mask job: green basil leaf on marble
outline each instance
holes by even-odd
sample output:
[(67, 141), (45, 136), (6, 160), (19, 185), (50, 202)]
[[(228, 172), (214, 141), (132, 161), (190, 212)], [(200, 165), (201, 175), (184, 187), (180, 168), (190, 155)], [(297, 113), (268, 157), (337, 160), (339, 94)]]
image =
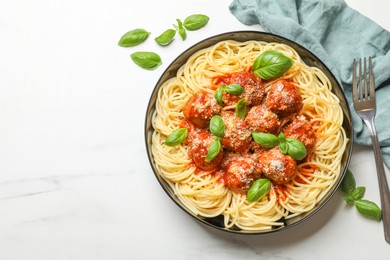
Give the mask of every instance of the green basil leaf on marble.
[(147, 31), (144, 29), (136, 29), (129, 31), (123, 35), (120, 39), (118, 43), (119, 46), (124, 47), (130, 47), (138, 45), (142, 43), (148, 38), (151, 33)]
[(364, 217), (379, 221), (381, 220), (382, 216), (382, 212), (379, 206), (373, 202), (372, 202), (368, 200), (356, 200), (355, 202), (355, 206), (360, 214), (362, 214)]
[(149, 70), (153, 70), (160, 66), (162, 63), (161, 57), (157, 54), (153, 52), (135, 52), (130, 55), (130, 56), (134, 63), (135, 63), (142, 68)]
[(195, 15), (191, 15), (186, 18), (185, 19), (183, 25), (187, 30), (192, 31), (197, 30), (203, 27), (208, 23), (209, 19), (209, 17), (205, 15), (201, 14), (193, 14)]
[(175, 33), (176, 35), (176, 30), (172, 29), (165, 30), (162, 34), (155, 38), (155, 40), (159, 45), (164, 46), (169, 45), (174, 39)]

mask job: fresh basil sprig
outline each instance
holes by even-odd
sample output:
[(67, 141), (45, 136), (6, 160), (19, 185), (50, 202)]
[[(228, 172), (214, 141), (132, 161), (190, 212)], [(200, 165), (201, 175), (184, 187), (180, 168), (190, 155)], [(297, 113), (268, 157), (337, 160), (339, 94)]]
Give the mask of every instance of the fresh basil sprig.
[(283, 154), (287, 154), (296, 160), (302, 160), (307, 154), (306, 148), (303, 143), (296, 139), (292, 138), (287, 138), (282, 132), (277, 136), (270, 133), (258, 132), (252, 132), (252, 136), (255, 142), (266, 148), (271, 148), (277, 146)]
[(131, 58), (134, 62), (135, 63), (142, 68), (149, 70), (153, 70), (160, 66), (162, 63), (161, 57), (157, 54), (153, 52), (135, 52), (130, 55)]
[(176, 30), (172, 29), (165, 30), (162, 34), (155, 38), (156, 43), (157, 43), (162, 46), (165, 46), (171, 43), (174, 39), (175, 33), (176, 35)]
[(118, 43), (119, 46), (124, 47), (130, 47), (138, 45), (142, 43), (148, 38), (151, 33), (147, 31), (144, 29), (136, 29), (129, 31), (123, 35), (120, 39)]
[(171, 146), (175, 146), (181, 144), (187, 137), (188, 133), (188, 129), (186, 128), (180, 128), (171, 132), (169, 136), (166, 138), (165, 143), (166, 145)]
[(181, 20), (180, 19), (176, 19), (177, 23), (177, 25), (174, 25), (174, 26), (178, 32), (183, 41), (186, 39), (187, 35), (186, 30), (183, 26), (183, 24)]
[(343, 199), (350, 205), (354, 205), (358, 212), (363, 216), (367, 218), (375, 220), (380, 221), (382, 217), (382, 212), (379, 206), (373, 202), (368, 200), (363, 199), (365, 192), (365, 187), (356, 187), (356, 182), (352, 172), (348, 169), (341, 183), (340, 188), (345, 194)]
[(279, 147), (280, 151), (284, 154), (288, 154), (289, 155), (296, 160), (302, 160), (307, 155), (307, 151), (305, 145), (300, 141), (294, 138), (286, 138), (286, 137), (282, 132), (278, 135), (279, 143)]
[(362, 199), (365, 193), (366, 188), (364, 187), (356, 187), (348, 194), (344, 196), (344, 200), (349, 204), (353, 205), (355, 201)]
[(222, 105), (222, 100), (223, 92), (225, 92), (232, 95), (239, 95), (243, 93), (244, 92), (244, 88), (241, 85), (233, 83), (234, 84), (227, 85), (217, 88), (214, 96), (219, 104)]
[(247, 108), (246, 103), (246, 99), (244, 98), (240, 99), (236, 104), (235, 113), (236, 111), (236, 116), (242, 119), (245, 119), (246, 111)]
[(203, 27), (208, 23), (209, 19), (209, 17), (205, 15), (201, 14), (195, 14), (191, 15), (186, 18), (185, 19), (183, 25), (187, 30), (192, 31), (197, 30)]
[(271, 187), (271, 182), (269, 179), (265, 178), (261, 178), (259, 179), (258, 179), (252, 184), (247, 193), (247, 200), (250, 202), (255, 202), (259, 200), (269, 192)]
[[(191, 30), (189, 31), (197, 30), (205, 26), (209, 22), (209, 17), (205, 15), (201, 14), (195, 14), (187, 17), (183, 23), (180, 19), (176, 19), (178, 25), (173, 25), (175, 29), (168, 29), (162, 33), (162, 34), (155, 38), (155, 42), (160, 45), (163, 46), (169, 45), (174, 39), (177, 31), (183, 41), (187, 36), (186, 30)], [(136, 64), (145, 69), (151, 70), (155, 69), (162, 64), (160, 56), (153, 52), (138, 52), (132, 54), (131, 58)], [(143, 29), (134, 29), (124, 34), (119, 40), (118, 45), (124, 47), (129, 47), (138, 45), (144, 42), (148, 38), (151, 33)]]
[(253, 73), (262, 79), (267, 80), (276, 78), (281, 77), (284, 73), (288, 71), (293, 64), (292, 60), (280, 52), (273, 50), (265, 51), (258, 56), (254, 62), (252, 68)]
[(209, 162), (217, 156), (220, 152), (222, 148), (222, 146), (221, 141), (225, 131), (225, 125), (221, 116), (217, 115), (214, 115), (211, 119), (209, 125), (210, 132), (215, 136), (215, 140), (210, 144), (206, 158), (206, 162)]

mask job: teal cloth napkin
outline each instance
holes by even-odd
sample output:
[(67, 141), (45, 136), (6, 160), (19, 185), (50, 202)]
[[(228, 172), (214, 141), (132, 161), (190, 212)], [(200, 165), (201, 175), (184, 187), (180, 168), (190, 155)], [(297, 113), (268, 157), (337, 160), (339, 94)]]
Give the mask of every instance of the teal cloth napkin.
[(298, 43), (307, 48), (323, 61), (333, 73), (342, 85), (349, 103), (352, 115), (355, 142), (364, 145), (371, 145), (371, 139), (368, 131), (361, 119), (354, 113), (351, 90), (352, 76), (352, 67), (353, 59), (368, 56), (373, 56), (373, 69), (375, 76), (377, 103), (377, 113), (375, 121), (379, 140), (385, 164), (390, 168), (390, 47), (390, 33), (371, 20), (350, 7), (342, 0), (233, 0), (229, 7), (231, 12), (238, 20), (247, 25), (254, 25), (258, 24), (267, 31), (285, 37)]

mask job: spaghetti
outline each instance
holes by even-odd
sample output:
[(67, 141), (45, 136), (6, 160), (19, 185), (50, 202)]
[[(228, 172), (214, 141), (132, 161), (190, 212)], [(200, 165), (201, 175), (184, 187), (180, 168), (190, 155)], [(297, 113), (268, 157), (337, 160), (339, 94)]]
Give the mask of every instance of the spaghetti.
[[(240, 42), (227, 40), (220, 42), (208, 48), (199, 51), (192, 55), (188, 60), (178, 71), (176, 76), (166, 81), (159, 90), (153, 119), (152, 152), (158, 173), (164, 178), (184, 205), (194, 214), (208, 218), (223, 215), (225, 228), (235, 227), (245, 230), (263, 231), (284, 225), (282, 219), (287, 219), (309, 211), (321, 200), (334, 185), (341, 173), (341, 160), (348, 140), (342, 127), (343, 115), (338, 98), (331, 92), (332, 88), (329, 80), (323, 72), (317, 68), (307, 66), (294, 49), (287, 45), (273, 42), (252, 41)], [(184, 118), (183, 111), (189, 99), (196, 93), (200, 91), (215, 94), (215, 79), (240, 71), (248, 71), (257, 57), (266, 50), (275, 50), (282, 53), (294, 61), (293, 65), (280, 79), (287, 80), (293, 83), (302, 97), (302, 105), (298, 114), (309, 119), (317, 137), (316, 142), (309, 155), (302, 161), (297, 164), (297, 172), (294, 178), (283, 184), (272, 183), (270, 192), (258, 201), (249, 203), (245, 194), (228, 188), (224, 183), (220, 181), (221, 176), (209, 170), (202, 170), (195, 166), (189, 152), (189, 147), (187, 143), (172, 147), (166, 145), (165, 140), (170, 133), (181, 126)], [(265, 81), (265, 93), (267, 94), (275, 80)]]

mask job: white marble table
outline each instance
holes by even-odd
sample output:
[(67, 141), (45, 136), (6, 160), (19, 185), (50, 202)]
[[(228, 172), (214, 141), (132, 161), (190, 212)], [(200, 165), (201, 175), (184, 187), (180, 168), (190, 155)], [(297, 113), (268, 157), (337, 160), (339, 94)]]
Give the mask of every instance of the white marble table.
[[(233, 235), (206, 227), (195, 221), (175, 205), (161, 188), (153, 174), (147, 159), (143, 134), (146, 105), (155, 83), (169, 63), (181, 52), (202, 39), (226, 31), (256, 29), (239, 23), (227, 8), (231, 1), (215, 0), (198, 0), (136, 1), (130, 0), (94, 1), (88, 0), (50, 1), (0, 0), (0, 260), (137, 259), (371, 259), (390, 259), (390, 246), (384, 241), (382, 224), (362, 217), (352, 208), (347, 207), (340, 192), (317, 214), (304, 223), (284, 232), (259, 236), (245, 236)], [(155, 71), (144, 71), (133, 64), (129, 57), (132, 50), (118, 47), (117, 42), (123, 33), (133, 28), (144, 28), (151, 31), (154, 36), (171, 26), (177, 19), (195, 13), (208, 14), (211, 19), (208, 25), (200, 31), (190, 32), (186, 41), (176, 40), (167, 48), (158, 47), (151, 40), (133, 50), (155, 50), (162, 56), (164, 64)], [(367, 188), (365, 198), (380, 203), (372, 150), (364, 147), (355, 147), (350, 167), (355, 174), (357, 183)], [(390, 30), (390, 3), (386, 0), (347, 0), (351, 6)]]

